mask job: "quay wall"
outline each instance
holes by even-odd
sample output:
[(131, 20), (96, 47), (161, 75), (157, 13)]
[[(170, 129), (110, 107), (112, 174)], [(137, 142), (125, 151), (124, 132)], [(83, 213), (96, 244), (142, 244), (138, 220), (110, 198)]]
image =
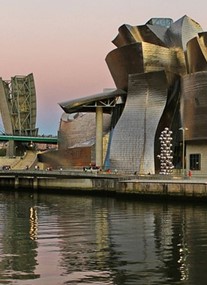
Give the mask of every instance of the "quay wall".
[(107, 175), (99, 175), (91, 173), (86, 173), (79, 171), (68, 172), (56, 171), (0, 171), (0, 190), (13, 189), (24, 189), (41, 191), (42, 190), (59, 190), (64, 191), (69, 193), (70, 190), (93, 191), (105, 191), (112, 192), (117, 190), (118, 188), (117, 184), (119, 180), (119, 176)]
[(100, 174), (77, 172), (63, 172), (53, 171), (49, 172), (43, 171), (10, 171), (6, 172), (0, 171), (0, 190), (14, 189), (15, 190), (28, 190), (41, 192), (45, 190), (58, 193), (59, 192), (69, 193), (73, 191), (77, 191), (111, 193), (130, 196), (132, 194), (137, 196), (148, 197), (179, 198), (198, 198), (207, 199), (207, 179), (202, 178), (202, 179), (158, 179), (137, 178), (133, 176), (129, 177), (122, 175)]
[(169, 180), (165, 180), (157, 181), (158, 180), (143, 181), (120, 181), (119, 189), (118, 192), (128, 194), (135, 194), (145, 196), (160, 196), (168, 198), (200, 198), (207, 199), (207, 183), (203, 180), (190, 180), (192, 181), (179, 180), (173, 181)]

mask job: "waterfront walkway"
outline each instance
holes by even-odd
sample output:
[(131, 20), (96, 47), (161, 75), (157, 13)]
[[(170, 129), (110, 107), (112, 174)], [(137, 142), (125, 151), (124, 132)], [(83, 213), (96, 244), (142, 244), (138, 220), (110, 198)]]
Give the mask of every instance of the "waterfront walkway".
[(181, 179), (176, 178), (166, 179), (166, 175), (163, 179), (153, 179), (153, 177), (138, 177), (125, 175), (104, 173), (87, 173), (83, 171), (71, 170), (54, 170), (50, 171), (42, 170), (16, 170), (0, 170), (0, 190), (11, 189), (20, 190), (36, 191), (39, 193), (46, 191), (52, 193), (63, 193), (68, 194), (81, 192), (88, 193), (112, 194), (130, 196), (135, 195), (138, 199), (142, 198), (159, 199), (170, 199), (174, 198), (182, 200), (185, 199), (207, 201), (207, 179), (202, 178), (198, 179)]
[(11, 167), (14, 170), (24, 170), (24, 169), (32, 167), (35, 163), (37, 159), (37, 153), (34, 151), (27, 151), (24, 157), (19, 159), (16, 164)]
[[(110, 173), (102, 171), (98, 173), (89, 173), (85, 172), (81, 169), (48, 170), (35, 170), (33, 166), (37, 164), (35, 151), (28, 151), (23, 158), (0, 158), (0, 190), (8, 189), (36, 191), (40, 192), (45, 190), (58, 193), (63, 192), (69, 194), (73, 192), (92, 192), (122, 194), (126, 194), (129, 196), (132, 194), (138, 197), (152, 197), (175, 198), (189, 198), (194, 199), (198, 198), (207, 201), (207, 177), (184, 177), (177, 175), (172, 176), (162, 175), (147, 175), (143, 176), (131, 175), (126, 175), (119, 173)], [(10, 165), (10, 170), (3, 170), (1, 165)]]
[(19, 157), (5, 157), (7, 156), (0, 157), (0, 169), (2, 169), (2, 167), (7, 166), (11, 169), (16, 170), (23, 170), (27, 168), (31, 168), (36, 163), (37, 159), (37, 152), (32, 150), (28, 150), (22, 157), (18, 156)]

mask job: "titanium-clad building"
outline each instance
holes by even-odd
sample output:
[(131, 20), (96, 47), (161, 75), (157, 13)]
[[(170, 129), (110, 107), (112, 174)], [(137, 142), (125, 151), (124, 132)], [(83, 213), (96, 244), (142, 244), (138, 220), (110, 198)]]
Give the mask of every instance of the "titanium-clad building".
[[(89, 100), (78, 99), (75, 105), (73, 101), (64, 102), (59, 104), (66, 113), (85, 112), (96, 112), (96, 134), (96, 163), (98, 154), (103, 151), (100, 145), (99, 133), (103, 131), (101, 127), (104, 113), (110, 114), (110, 124), (108, 131), (107, 151), (103, 154), (103, 161), (99, 159), (99, 165), (119, 172), (145, 174), (150, 173), (160, 173), (160, 162), (158, 158), (160, 151), (160, 134), (167, 126), (172, 132), (173, 162), (175, 169), (189, 169), (195, 174), (205, 174), (207, 170), (207, 83), (207, 33), (203, 31), (199, 24), (186, 15), (175, 22), (168, 18), (152, 18), (144, 25), (139, 26), (121, 25), (118, 34), (113, 41), (116, 47), (106, 57), (106, 62), (117, 89), (101, 95), (90, 96)], [(77, 131), (82, 134), (83, 142), (86, 131), (80, 124)], [(60, 126), (60, 138), (63, 131)], [(101, 104), (102, 100), (106, 103)]]

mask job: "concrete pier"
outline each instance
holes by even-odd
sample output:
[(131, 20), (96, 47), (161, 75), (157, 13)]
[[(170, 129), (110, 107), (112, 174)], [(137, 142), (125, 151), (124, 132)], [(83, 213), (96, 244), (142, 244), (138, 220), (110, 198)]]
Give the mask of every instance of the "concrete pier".
[(151, 176), (149, 180), (147, 177), (137, 178), (134, 176), (127, 176), (115, 174), (107, 174), (87, 173), (80, 171), (43, 171), (39, 170), (35, 171), (14, 171), (10, 170), (8, 171), (0, 171), (0, 190), (13, 189), (19, 191), (26, 190), (42, 192), (46, 190), (52, 192), (69, 194), (73, 191), (80, 192), (78, 191), (89, 192), (110, 193), (129, 196), (133, 194), (138, 197), (153, 198), (159, 197), (164, 198), (194, 199), (207, 200), (207, 178), (193, 179), (174, 179), (173, 176), (170, 180), (165, 178), (159, 179), (155, 176)]

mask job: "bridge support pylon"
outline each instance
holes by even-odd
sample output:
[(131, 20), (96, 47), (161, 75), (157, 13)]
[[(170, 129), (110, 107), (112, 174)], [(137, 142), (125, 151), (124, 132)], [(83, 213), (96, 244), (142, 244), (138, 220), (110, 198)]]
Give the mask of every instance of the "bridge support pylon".
[[(36, 136), (39, 130), (35, 127), (36, 125), (36, 95), (33, 74), (30, 74), (26, 76), (16, 76), (12, 77), (10, 81), (5, 81), (0, 78), (0, 109), (5, 133), (11, 135), (17, 135)], [(16, 151), (15, 143), (11, 141), (8, 142), (7, 155), (10, 156), (14, 156)]]

